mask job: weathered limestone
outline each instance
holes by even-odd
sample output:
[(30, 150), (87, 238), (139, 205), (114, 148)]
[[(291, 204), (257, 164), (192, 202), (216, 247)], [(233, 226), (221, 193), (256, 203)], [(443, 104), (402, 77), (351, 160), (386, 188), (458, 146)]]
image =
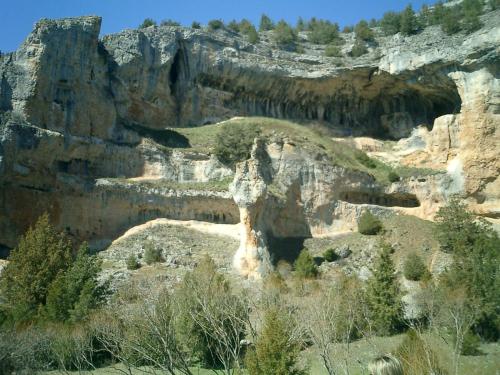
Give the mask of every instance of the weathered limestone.
[[(433, 26), (414, 36), (378, 37), (378, 46), (360, 58), (324, 58), (321, 48), (305, 43), (305, 54), (283, 51), (265, 40), (253, 46), (240, 36), (224, 30), (215, 32), (174, 27), (152, 27), (141, 30), (128, 30), (99, 39), (100, 17), (86, 17), (40, 21), (18, 51), (0, 56), (0, 246), (13, 247), (17, 238), (44, 209), (52, 213), (56, 224), (79, 239), (107, 241), (132, 226), (155, 218), (200, 219), (236, 223), (238, 212), (244, 229), (235, 264), (249, 276), (263, 273), (272, 260), (267, 244), (275, 237), (322, 235), (354, 228), (357, 216), (367, 206), (378, 211), (397, 210), (429, 219), (452, 192), (465, 195), (476, 212), (494, 219), (499, 217), (500, 194), (498, 146), (499, 142), (500, 85), (498, 78), (500, 31), (498, 24), (499, 10), (482, 16), (484, 27), (470, 35), (447, 36)], [(409, 137), (401, 146), (399, 158), (404, 164), (447, 170), (446, 174), (400, 181), (387, 187), (379, 186), (371, 176), (332, 165), (286, 140), (257, 143), (251, 159), (240, 165), (231, 189), (233, 197), (226, 192), (194, 191), (187, 188), (167, 188), (173, 184), (220, 181), (234, 174), (207, 153), (192, 153), (186, 144), (152, 142), (143, 136), (145, 130), (163, 130), (168, 127), (197, 126), (247, 114), (320, 122), (341, 136), (351, 135), (398, 139)], [(344, 52), (352, 48), (353, 35), (345, 35)], [(150, 180), (156, 180), (161, 188), (151, 187)]]

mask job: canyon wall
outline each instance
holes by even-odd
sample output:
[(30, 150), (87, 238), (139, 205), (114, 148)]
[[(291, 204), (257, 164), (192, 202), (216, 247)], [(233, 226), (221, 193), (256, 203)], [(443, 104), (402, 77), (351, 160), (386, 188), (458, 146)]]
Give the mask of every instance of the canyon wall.
[[(500, 45), (499, 10), (482, 16), (483, 28), (471, 34), (444, 35), (438, 27), (429, 27), (416, 36), (377, 37), (377, 41), (363, 57), (324, 58), (322, 48), (304, 41), (304, 54), (279, 50), (264, 33), (255, 46), (240, 35), (224, 30), (214, 32), (167, 26), (125, 31), (99, 38), (101, 19), (93, 16), (55, 20), (41, 20), (17, 51), (0, 56), (0, 246), (14, 247), (18, 237), (44, 210), (49, 210), (56, 225), (78, 239), (107, 242), (130, 227), (156, 217), (234, 223), (241, 219), (246, 227), (246, 242), (253, 244), (242, 251), (259, 251), (259, 241), (270, 237), (318, 235), (352, 227), (356, 214), (366, 203), (375, 207), (393, 207), (429, 219), (450, 193), (462, 193), (476, 212), (493, 219), (498, 218), (500, 197), (498, 152), (500, 115), (499, 49)], [(403, 164), (449, 171), (444, 176), (430, 177), (424, 181), (415, 178), (384, 186), (362, 173), (311, 161), (312, 156), (281, 141), (254, 147), (253, 157), (237, 169), (231, 192), (189, 187), (186, 183), (208, 183), (232, 177), (235, 173), (216, 160), (209, 152), (198, 153), (189, 149), (189, 140), (172, 136), (154, 140), (156, 132), (169, 128), (206, 125), (237, 116), (258, 116), (319, 122), (339, 136), (368, 136), (401, 141)], [(243, 199), (240, 188), (251, 178), (260, 182), (247, 188), (256, 192)], [(353, 35), (345, 33), (342, 51), (346, 54), (353, 45)], [(268, 185), (281, 194), (267, 195)], [(253, 236), (252, 231), (266, 232), (264, 236)], [(246, 267), (252, 272), (261, 265)]]

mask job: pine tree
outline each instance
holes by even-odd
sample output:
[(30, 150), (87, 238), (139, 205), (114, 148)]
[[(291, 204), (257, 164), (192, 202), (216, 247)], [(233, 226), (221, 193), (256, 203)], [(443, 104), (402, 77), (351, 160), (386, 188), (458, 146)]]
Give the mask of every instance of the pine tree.
[(367, 289), (369, 306), (373, 325), (377, 333), (381, 335), (389, 335), (397, 332), (400, 326), (402, 315), (402, 305), (400, 292), (394, 264), (391, 258), (391, 245), (382, 242), (379, 256), (375, 263), (372, 276), (369, 280)]
[(246, 358), (246, 363), (247, 369), (250, 375), (301, 375), (306, 373), (297, 368), (297, 362), (300, 351), (300, 347), (299, 343), (292, 335), (293, 327), (291, 322), (277, 308), (272, 308), (265, 312), (263, 327), (261, 332), (255, 344), (255, 348), (248, 352)]
[(410, 35), (415, 34), (418, 30), (418, 21), (412, 8), (411, 4), (409, 4), (402, 13), (400, 19), (400, 31), (405, 35)]
[(382, 30), (385, 34), (386, 35), (393, 35), (399, 32), (400, 28), (401, 20), (401, 15), (395, 12), (386, 12), (383, 16), (383, 17), (380, 23)]
[(268, 15), (262, 14), (260, 21), (259, 27), (259, 31), (267, 31), (272, 30), (274, 29), (274, 25), (273, 21), (267, 16)]
[(275, 42), (280, 46), (286, 46), (294, 44), (297, 39), (297, 36), (295, 32), (286, 21), (280, 20), (276, 25), (273, 32), (273, 37)]
[(11, 319), (16, 322), (30, 321), (34, 319), (39, 310), (45, 303), (50, 285), (63, 272), (68, 268), (71, 262), (71, 244), (64, 234), (58, 233), (50, 223), (48, 214), (44, 214), (39, 218), (34, 227), (29, 229), (19, 242), (18, 246), (13, 250), (8, 258), (9, 262), (2, 273), (0, 288), (5, 302), (3, 308)]

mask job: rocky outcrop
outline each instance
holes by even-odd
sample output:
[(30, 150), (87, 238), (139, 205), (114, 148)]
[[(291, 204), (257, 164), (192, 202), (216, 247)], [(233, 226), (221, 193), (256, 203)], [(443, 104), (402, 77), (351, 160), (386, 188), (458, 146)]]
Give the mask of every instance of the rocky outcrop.
[[(265, 251), (271, 238), (316, 235), (353, 227), (357, 213), (367, 204), (383, 210), (401, 210), (428, 218), (451, 191), (465, 194), (479, 213), (498, 218), (499, 188), (498, 130), (499, 118), (499, 10), (483, 15), (484, 28), (469, 35), (446, 36), (435, 26), (415, 36), (379, 36), (367, 55), (356, 58), (324, 58), (322, 48), (304, 41), (304, 54), (278, 50), (263, 33), (262, 41), (253, 46), (241, 36), (224, 30), (213, 32), (168, 26), (125, 31), (98, 39), (101, 20), (97, 16), (40, 21), (18, 51), (0, 56), (0, 247), (13, 247), (18, 237), (44, 209), (51, 212), (57, 225), (79, 239), (108, 240), (132, 226), (157, 217), (211, 220), (232, 223), (237, 221), (238, 210), (246, 229), (238, 258), (248, 264), (240, 266), (252, 274), (273, 260)], [(256, 145), (252, 158), (240, 166), (232, 188), (235, 204), (227, 191), (212, 191), (179, 184), (220, 181), (234, 174), (206, 152), (191, 152), (188, 140), (165, 128), (210, 124), (235, 116), (259, 115), (323, 123), (336, 134), (398, 139), (409, 136), (412, 143), (419, 125), (420, 143), (401, 162), (448, 170), (448, 174), (437, 175), (422, 182), (419, 177), (383, 187), (369, 175), (334, 166), (284, 140)], [(353, 34), (344, 34), (343, 53), (353, 46)], [(150, 187), (150, 179), (156, 180), (160, 187)]]
[(234, 266), (245, 276), (258, 277), (272, 268), (272, 264), (282, 255), (280, 245), (286, 243), (288, 247), (285, 251), (294, 252), (292, 242), (298, 243), (299, 247), (295, 250), (300, 252), (300, 245), (305, 238), (333, 235), (339, 232), (356, 230), (359, 217), (363, 211), (370, 210), (381, 216), (396, 212), (401, 212), (423, 217), (433, 214), (435, 209), (446, 200), (447, 185), (452, 180), (447, 175), (431, 176), (426, 179), (411, 179), (385, 186), (379, 183), (369, 174), (334, 165), (328, 160), (323, 160), (320, 154), (297, 146), (286, 138), (276, 137), (268, 142), (256, 138), (250, 159), (238, 165), (230, 191), (239, 208), (241, 225), (240, 246), (234, 258)]

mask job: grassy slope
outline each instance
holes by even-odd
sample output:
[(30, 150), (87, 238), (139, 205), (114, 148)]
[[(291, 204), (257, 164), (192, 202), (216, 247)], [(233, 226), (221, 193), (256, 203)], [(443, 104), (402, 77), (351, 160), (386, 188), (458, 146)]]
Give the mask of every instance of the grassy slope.
[(365, 165), (358, 159), (362, 152), (349, 145), (344, 142), (335, 141), (323, 131), (318, 128), (313, 128), (288, 121), (261, 117), (248, 117), (229, 120), (219, 124), (209, 125), (192, 128), (176, 128), (175, 130), (188, 139), (192, 148), (200, 152), (210, 152), (215, 145), (217, 133), (224, 126), (236, 125), (254, 127), (258, 127), (264, 137), (269, 137), (275, 134), (286, 136), (293, 142), (299, 146), (313, 153), (325, 154), (331, 159), (333, 164), (366, 172), (371, 174), (379, 181), (383, 183), (388, 182), (387, 175), (393, 168), (379, 161), (372, 159), (376, 167), (371, 169)]

